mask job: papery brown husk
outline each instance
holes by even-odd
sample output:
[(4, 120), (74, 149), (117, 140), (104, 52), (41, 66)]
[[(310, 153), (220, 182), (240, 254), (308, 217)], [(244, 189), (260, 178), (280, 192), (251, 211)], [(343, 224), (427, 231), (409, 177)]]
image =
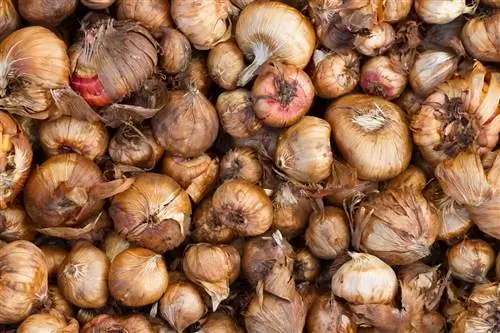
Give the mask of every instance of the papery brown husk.
[(179, 280), (170, 283), (165, 293), (159, 301), (159, 311), (161, 316), (178, 332), (184, 331), (184, 329), (193, 324), (202, 318), (206, 312), (206, 307), (199, 290), (194, 284), (188, 281)]
[(48, 276), (51, 277), (57, 275), (59, 268), (69, 252), (65, 248), (61, 246), (48, 244), (44, 244), (39, 247), (42, 251), (44, 255), (47, 268)]
[(248, 138), (257, 133), (261, 130), (262, 124), (257, 118), (253, 109), (251, 97), (251, 92), (242, 88), (240, 88), (235, 90), (222, 92), (218, 97), (215, 105), (217, 110), (222, 128), (230, 135), (234, 138)]
[(220, 303), (228, 297), (230, 292), (229, 285), (237, 279), (240, 273), (240, 256), (237, 250), (231, 245), (214, 245), (203, 243), (199, 243), (190, 246), (187, 250), (182, 261), (183, 270), (189, 280), (195, 283), (204, 289), (211, 298), (213, 311), (217, 310)]
[(109, 140), (109, 135), (105, 126), (100, 122), (92, 122), (78, 119), (73, 117), (64, 116), (51, 121), (45, 121), (40, 124), (39, 133), (39, 138), (42, 148), (49, 157), (61, 154), (74, 152), (83, 155), (92, 160), (103, 157), (106, 152)]
[(209, 156), (208, 154), (204, 154), (197, 157), (191, 158), (185, 158), (165, 155), (162, 165), (162, 172), (175, 180), (183, 187), (195, 204), (201, 201), (212, 187), (219, 175), (219, 158)]
[(166, 80), (169, 90), (190, 90), (194, 88), (202, 93), (203, 95), (208, 97), (210, 95), (211, 89), (213, 83), (210, 77), (206, 62), (206, 56), (201, 53), (193, 53), (185, 70), (174, 75), (167, 76)]
[(259, 129), (251, 135), (247, 137), (239, 138), (234, 138), (233, 142), (235, 147), (248, 147), (253, 149), (261, 155), (268, 159), (272, 159), (275, 155), (276, 150), (277, 146), (277, 142), (280, 131), (272, 128), (266, 127), (262, 127), (259, 124)]
[(181, 32), (173, 28), (167, 28), (162, 30), (163, 37), (160, 43), (160, 46), (162, 51), (160, 61), (160, 68), (168, 74), (175, 74), (183, 72), (187, 69), (191, 59), (192, 53), (190, 42)]
[(94, 10), (98, 10), (105, 9), (111, 6), (116, 0), (81, 0), (82, 4), (87, 7)]
[[(358, 178), (366, 180), (376, 181), (387, 180), (396, 176), (407, 168), (410, 162), (412, 150), (411, 134), (403, 111), (397, 105), (378, 97), (358, 94), (352, 94), (340, 98), (330, 105), (325, 114), (325, 118), (332, 127), (333, 138), (342, 155), (351, 166), (357, 169)], [(391, 141), (391, 145), (384, 144)]]
[(211, 0), (205, 0), (198, 2), (191, 0), (173, 0), (171, 3), (171, 15), (178, 28), (189, 38), (191, 43), (196, 49), (203, 50), (211, 49), (219, 43), (229, 39), (231, 36), (231, 25), (229, 16), (238, 12), (237, 8), (231, 4), (230, 0), (221, 0), (217, 1)]
[(294, 262), (293, 278), (297, 281), (315, 281), (319, 274), (321, 269), (321, 264), (318, 258), (313, 255), (309, 249), (303, 248), (297, 252)]
[(394, 178), (387, 182), (387, 188), (397, 188), (412, 187), (418, 190), (423, 190), (427, 183), (426, 175), (421, 169), (415, 166), (410, 165), (407, 169), (400, 174)]
[(22, 240), (33, 241), (37, 235), (33, 224), (30, 218), (25, 211), (20, 205), (12, 204), (3, 209), (0, 209), (0, 239), (9, 242), (16, 240)]
[(164, 108), (153, 117), (152, 122), (153, 134), (163, 148), (173, 154), (185, 157), (194, 157), (202, 154), (213, 145), (216, 139), (219, 128), (219, 123), (216, 111), (212, 104), (197, 90), (193, 89), (188, 91), (183, 90), (170, 92), (168, 101)]
[(143, 168), (152, 169), (161, 158), (164, 152), (164, 150), (156, 140), (153, 135), (151, 127), (145, 124), (136, 127), (132, 124), (124, 124), (110, 140), (108, 150), (111, 159), (117, 163), (135, 166)]
[(450, 80), (439, 86), (435, 92), (427, 97), (421, 109), (413, 117), (411, 126), (415, 143), (426, 160), (435, 167), (442, 161), (455, 157), (459, 152), (477, 148), (481, 154), (491, 151), (497, 145), (500, 122), (498, 97), (500, 93), (500, 75), (496, 73), (491, 73), (483, 66), (476, 61), (467, 74), (462, 78)]
[(131, 333), (129, 332), (138, 333), (155, 333), (152, 324), (145, 315), (139, 314), (133, 314), (129, 315), (123, 316), (117, 318), (121, 326), (126, 332)]
[(156, 113), (164, 107), (168, 99), (167, 88), (164, 82), (157, 76), (153, 76), (146, 80), (139, 89), (135, 91), (131, 97), (119, 103), (115, 103), (100, 111), (100, 121), (104, 122), (106, 126), (117, 128), (125, 124), (141, 124), (144, 120), (152, 118)]
[(262, 234), (268, 230), (271, 226), (273, 221), (273, 208), (272, 203), (262, 188), (247, 181), (243, 180), (228, 180), (218, 187), (213, 196), (212, 201), (215, 212), (221, 222), (233, 230), (241, 236), (254, 236)]
[(365, 62), (361, 68), (360, 81), (360, 85), (365, 93), (368, 94), (381, 97), (387, 100), (392, 100), (397, 98), (402, 94), (406, 87), (408, 80), (408, 75), (400, 61), (393, 57), (381, 55), (371, 58)]
[(72, 304), (67, 301), (63, 296), (60, 291), (57, 285), (49, 285), (48, 289), (47, 300), (44, 306), (43, 312), (44, 312), (56, 315), (61, 315), (67, 318), (73, 318), (75, 313)]
[(15, 30), (17, 29), (20, 23), (20, 18), (16, 10), (12, 0), (3, 0), (0, 5), (0, 9), (4, 15), (2, 15), (2, 19), (0, 21), (0, 41), (2, 40)]
[(89, 321), (82, 327), (81, 332), (82, 333), (108, 332), (113, 333), (130, 333), (122, 327), (118, 319), (111, 316), (107, 314), (101, 314)]
[(292, 278), (292, 274), (295, 254), (291, 245), (284, 239), (279, 231), (272, 234), (267, 234), (257, 237), (251, 239), (245, 243), (242, 259), (242, 270), (247, 280), (253, 287), (256, 287), (260, 281), (263, 285), (264, 291), (268, 293), (286, 300), (291, 300), (296, 292), (295, 287), (295, 282)]
[(309, 217), (309, 223), (305, 232), (305, 241), (307, 246), (316, 257), (327, 260), (333, 259), (349, 247), (350, 232), (349, 229), (347, 219), (343, 210), (339, 208), (330, 206), (326, 206), (313, 212)]
[[(50, 30), (39, 26), (32, 26), (17, 30), (12, 33), (0, 43), (0, 62), (5, 69), (0, 80), (0, 108), (14, 114), (37, 119), (45, 119), (49, 117), (49, 109), (53, 104), (51, 89), (64, 89), (69, 83), (69, 76), (70, 66), (65, 43)], [(33, 55), (37, 57), (37, 61), (33, 61)], [(45, 43), (38, 43), (41, 39)]]
[(215, 83), (226, 90), (233, 90), (237, 88), (238, 77), (242, 70), (246, 67), (243, 53), (234, 41), (228, 41), (220, 43), (210, 50), (207, 60), (207, 67), (210, 76)]
[(78, 154), (64, 154), (49, 158), (31, 174), (26, 183), (24, 193), (24, 199), (26, 210), (35, 223), (40, 227), (72, 226), (86, 220), (101, 210), (104, 204), (104, 199), (122, 191), (129, 186), (133, 180), (118, 180), (105, 183), (99, 168), (94, 162)]
[(245, 312), (244, 319), (246, 329), (248, 333), (261, 333), (265, 332), (282, 333), (302, 333), (305, 325), (307, 308), (300, 295), (295, 291), (289, 301), (282, 299), (271, 294), (265, 293), (261, 284), (257, 288), (256, 294), (252, 298)]
[(395, 103), (405, 111), (407, 116), (407, 120), (411, 120), (414, 115), (421, 107), (424, 100), (414, 92), (410, 89), (407, 89), (399, 98), (395, 100)]
[(459, 238), (464, 237), (474, 224), (465, 206), (459, 204), (452, 198), (443, 192), (437, 181), (432, 181), (424, 190), (424, 195), (428, 201), (434, 205), (442, 221), (441, 228), (438, 235), (438, 239), (449, 242)]
[(500, 280), (500, 252), (497, 256), (496, 263), (496, 274), (497, 280)]
[(210, 314), (204, 318), (199, 329), (196, 333), (244, 333), (244, 331), (238, 324), (235, 319), (230, 315), (220, 311)]
[(307, 197), (300, 194), (291, 184), (285, 183), (281, 183), (274, 193), (272, 198), (273, 206), (273, 228), (279, 230), (285, 238), (290, 239), (300, 235), (306, 227), (309, 216), (312, 210), (311, 200)]
[(333, 296), (326, 294), (322, 294), (317, 297), (314, 302), (307, 318), (307, 331), (310, 333), (357, 333), (357, 326), (346, 310)]
[(93, 242), (102, 240), (105, 233), (113, 226), (106, 211), (98, 212), (84, 221), (76, 225), (68, 227), (60, 226), (62, 227), (53, 227), (37, 229), (38, 232), (52, 237), (56, 237), (68, 240), (87, 240)]
[(262, 163), (256, 152), (250, 148), (244, 147), (236, 147), (226, 153), (221, 161), (220, 168), (220, 176), (221, 180), (239, 179), (246, 180), (253, 183), (257, 183), (262, 179), (263, 171)]
[(147, 30), (134, 21), (120, 21), (112, 19), (103, 19), (84, 28), (77, 40), (69, 50), (72, 78), (72, 86), (91, 106), (100, 107), (107, 106), (137, 90), (153, 73), (157, 62), (156, 42)]
[(36, 25), (54, 27), (60, 24), (65, 19), (71, 15), (76, 9), (78, 2), (77, 0), (53, 0), (45, 1), (42, 3), (29, 0), (17, 0), (17, 5), (21, 16), (32, 25)]
[(133, 185), (127, 190), (113, 197), (109, 210), (109, 214), (114, 224), (115, 229), (121, 236), (130, 241), (159, 253), (174, 249), (183, 242), (189, 231), (191, 211), (191, 204), (188, 194), (171, 178), (164, 175), (152, 173), (144, 173), (137, 176)]
[(393, 23), (401, 20), (407, 17), (411, 10), (413, 6), (413, 0), (387, 0), (382, 2), (383, 12), (383, 22)]
[(43, 313), (39, 314), (34, 314), (25, 319), (19, 326), (16, 331), (20, 333), (43, 332), (54, 332), (75, 333), (79, 333), (79, 325), (75, 318), (70, 318), (67, 321), (62, 315)]
[(193, 214), (193, 229), (190, 237), (197, 243), (204, 242), (214, 244), (230, 243), (238, 236), (233, 230), (222, 223), (217, 216), (212, 204), (212, 198), (211, 196), (204, 199), (196, 208)]
[(118, 3), (116, 15), (119, 20), (132, 20), (138, 22), (150, 31), (154, 37), (159, 38), (163, 36), (163, 28), (171, 27), (172, 21), (170, 17), (170, 7), (169, 2), (162, 0), (120, 0)]
[(434, 207), (428, 203), (420, 191), (413, 188), (406, 187), (397, 189), (388, 189), (361, 204), (354, 217), (354, 232), (352, 238), (352, 244), (355, 249), (359, 249), (375, 255), (392, 265), (403, 265), (412, 263), (430, 254), (430, 247), (436, 239), (441, 227), (441, 221)]
[(465, 48), (472, 57), (481, 61), (490, 62), (500, 62), (500, 42), (497, 37), (500, 33), (500, 12), (493, 12), (489, 15), (480, 16), (471, 19), (462, 27), (461, 38)]
[(333, 53), (326, 53), (320, 50), (316, 50), (313, 57), (315, 68), (311, 77), (317, 93), (321, 98), (333, 98), (341, 96), (351, 92), (355, 88), (359, 81), (360, 63), (360, 57), (355, 51), (351, 51), (346, 54)]
[(117, 255), (111, 263), (109, 268), (108, 283), (111, 296), (121, 304), (130, 307), (139, 307), (151, 304), (159, 300), (167, 288), (169, 282), (167, 268), (162, 256), (150, 250), (143, 248), (134, 247), (126, 250)]
[(12, 202), (21, 191), (29, 174), (33, 156), (32, 148), (27, 138), (24, 134), (22, 129), (9, 114), (0, 111), (0, 189), (0, 209), (6, 208), (9, 203)]
[(463, 56), (467, 54), (460, 38), (460, 33), (464, 24), (468, 21), (462, 16), (447, 24), (435, 25), (431, 26), (425, 33), (425, 38), (423, 39), (422, 46), (426, 49), (443, 49), (454, 52), (457, 56)]
[(457, 288), (454, 284), (450, 282), (446, 287), (445, 293), (443, 297), (443, 302), (441, 312), (448, 322), (455, 322), (459, 314), (466, 310), (466, 300), (468, 296), (464, 290)]
[(101, 248), (105, 253), (109, 261), (112, 262), (116, 256), (130, 247), (132, 245), (127, 241), (119, 236), (117, 232), (113, 230), (109, 231), (104, 238)]
[(389, 23), (382, 22), (371, 29), (365, 33), (364, 32), (357, 34), (354, 45), (359, 52), (367, 56), (375, 56), (380, 55), (384, 53), (389, 50), (393, 43), (395, 38), (395, 32), (393, 27)]
[(73, 247), (60, 266), (57, 278), (59, 288), (65, 299), (66, 299), (76, 306), (84, 308), (100, 308), (107, 304), (109, 293), (107, 284), (109, 267), (109, 261), (103, 252), (87, 241), (78, 241)]
[(46, 301), (48, 288), (48, 274), (44, 256), (41, 250), (31, 242), (19, 240), (0, 247), (0, 261), (2, 264), (0, 268), (0, 274), (2, 277), (2, 282), (0, 286), (0, 299), (3, 300), (0, 306), (0, 324), (12, 324), (19, 323)]
[(472, 283), (484, 283), (488, 281), (486, 276), (494, 265), (495, 255), (493, 248), (486, 242), (480, 239), (467, 239), (449, 248), (447, 254), (447, 264), (452, 276), (460, 280)]

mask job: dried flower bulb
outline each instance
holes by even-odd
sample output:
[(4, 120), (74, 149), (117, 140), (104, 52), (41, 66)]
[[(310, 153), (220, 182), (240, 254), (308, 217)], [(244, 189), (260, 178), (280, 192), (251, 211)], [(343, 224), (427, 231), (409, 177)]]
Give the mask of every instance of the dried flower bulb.
[(217, 85), (226, 90), (233, 90), (237, 88), (238, 77), (242, 70), (246, 67), (243, 53), (233, 41), (227, 41), (218, 44), (210, 50), (208, 54), (207, 63), (208, 71), (211, 78)]
[(106, 234), (103, 241), (102, 245), (102, 249), (105, 253), (107, 258), (111, 263), (117, 255), (124, 251), (128, 249), (132, 245), (127, 241), (119, 236), (117, 232), (113, 230)]
[(393, 27), (389, 24), (384, 22), (374, 27), (369, 31), (365, 34), (358, 34), (354, 41), (354, 45), (357, 51), (362, 54), (368, 56), (374, 56), (382, 54), (389, 49), (394, 41), (395, 37), (395, 32)]
[(390, 304), (395, 297), (398, 291), (398, 281), (395, 273), (391, 267), (373, 255), (362, 253), (350, 253), (351, 259), (342, 265), (335, 273), (332, 278), (331, 285), (333, 294), (344, 299), (353, 304)]
[(186, 157), (194, 157), (202, 154), (213, 145), (218, 134), (219, 124), (216, 111), (212, 104), (198, 90), (182, 91), (170, 91), (168, 102), (166, 106), (153, 117), (152, 124), (153, 132), (155, 137), (162, 147), (166, 150), (174, 154)]
[(39, 247), (41, 251), (42, 251), (44, 255), (47, 268), (48, 275), (49, 277), (56, 276), (62, 263), (65, 259), (68, 254), (67, 250), (61, 246), (46, 244)]
[(47, 297), (48, 281), (47, 268), (44, 256), (41, 250), (31, 242), (21, 240), (10, 243), (0, 247), (0, 274), (2, 277), (2, 283), (0, 287), (0, 297), (3, 301), (0, 305), (0, 324), (15, 324), (21, 322), (36, 309), (43, 304)]
[(144, 248), (130, 248), (117, 255), (111, 263), (109, 270), (108, 283), (111, 296), (121, 304), (131, 307), (139, 307), (154, 303), (161, 298), (168, 286), (168, 274), (166, 265), (161, 255)]
[(203, 288), (211, 298), (213, 312), (217, 309), (221, 301), (225, 300), (229, 295), (229, 285), (238, 278), (240, 271), (240, 256), (237, 250), (233, 247), (229, 245), (212, 245), (204, 243), (199, 243), (190, 246), (186, 252), (182, 261), (183, 270), (189, 280)]
[(0, 7), (3, 14), (2, 18), (0, 21), (0, 41), (2, 40), (18, 28), (20, 23), (20, 19), (19, 15), (16, 10), (16, 9), (12, 0), (4, 0), (0, 2)]
[(79, 325), (75, 318), (71, 318), (67, 320), (62, 316), (55, 315), (46, 313), (40, 313), (38, 314), (34, 314), (25, 319), (19, 326), (16, 331), (20, 333), (29, 333), (34, 332), (45, 333), (56, 332), (75, 333), (79, 333)]
[(45, 152), (49, 157), (61, 154), (70, 153), (78, 153), (92, 160), (102, 158), (106, 152), (109, 140), (109, 135), (105, 126), (100, 122), (93, 122), (79, 119), (72, 117), (64, 116), (57, 119), (49, 121), (45, 121), (40, 124), (39, 133), (39, 138), (41, 146)]
[(252, 183), (257, 183), (261, 180), (263, 173), (263, 169), (262, 164), (256, 152), (250, 148), (241, 147), (241, 148), (237, 147), (227, 152), (221, 160), (220, 169), (220, 178), (223, 180), (239, 179), (248, 181)]
[(189, 39), (194, 48), (201, 50), (207, 50), (212, 48), (221, 42), (228, 40), (231, 36), (231, 32), (230, 15), (237, 14), (238, 10), (229, 0), (204, 0), (200, 1), (190, 0), (171, 0), (171, 14), (174, 21), (179, 30)]
[(259, 333), (263, 332), (284, 333), (302, 333), (304, 329), (306, 318), (307, 308), (300, 294), (296, 292), (292, 294), (293, 296), (289, 301), (278, 297), (271, 294), (265, 293), (261, 285), (259, 285), (255, 294), (252, 298), (246, 310), (244, 319), (245, 327), (248, 333)]
[(118, 319), (110, 315), (106, 314), (100, 314), (90, 320), (90, 321), (86, 322), (81, 331), (81, 333), (107, 332), (113, 332), (124, 333), (124, 330), (121, 325)]
[(317, 183), (326, 178), (330, 175), (333, 156), (331, 149), (330, 140), (331, 128), (327, 121), (316, 117), (309, 116), (305, 116), (301, 121), (285, 130), (279, 136), (275, 157), (275, 165), (288, 176), (300, 182), (307, 183)]
[(395, 100), (395, 103), (407, 113), (408, 119), (412, 119), (414, 115), (421, 107), (424, 101), (423, 99), (410, 89), (406, 89), (399, 98)]
[(315, 95), (313, 83), (307, 74), (299, 68), (293, 65), (287, 65), (274, 61), (262, 65), (259, 70), (259, 74), (253, 84), (252, 91), (253, 108), (256, 115), (263, 124), (273, 127), (283, 128), (293, 125), (300, 121), (309, 110), (312, 104)]
[(268, 60), (272, 60), (295, 66), (301, 69), (307, 65), (313, 53), (315, 45), (315, 33), (310, 21), (296, 9), (278, 1), (255, 1), (244, 8), (241, 13), (236, 24), (235, 37), (238, 45), (248, 59), (252, 59), (252, 63), (240, 73), (237, 86), (245, 86), (254, 76), (259, 68)]
[(244, 9), (246, 6), (255, 1), (256, 0), (231, 0), (231, 2), (239, 8), (242, 9)]
[(215, 212), (212, 202), (212, 197), (206, 198), (198, 205), (193, 214), (193, 228), (191, 238), (197, 243), (203, 243), (220, 244), (232, 242), (238, 235), (230, 228), (222, 223)]
[(171, 156), (165, 156), (162, 165), (162, 172), (177, 181), (185, 190), (191, 199), (196, 203), (200, 202), (211, 188), (217, 179), (219, 174), (219, 159), (204, 154), (197, 157), (191, 158), (190, 159), (186, 158)]
[(407, 74), (398, 61), (388, 56), (379, 56), (368, 59), (361, 68), (360, 84), (364, 92), (368, 94), (383, 97), (384, 99), (391, 100), (400, 96), (405, 89), (408, 81)]
[(500, 1), (498, 0), (482, 0), (481, 3), (494, 8), (500, 8)]
[(293, 278), (297, 281), (314, 281), (318, 276), (320, 272), (321, 266), (319, 259), (316, 258), (309, 249), (303, 248), (297, 252), (295, 257), (294, 264)]
[(393, 23), (401, 20), (407, 17), (411, 10), (413, 5), (413, 0), (387, 0), (383, 2), (383, 18), (384, 22)]
[(266, 194), (263, 189), (245, 180), (228, 180), (219, 186), (213, 195), (212, 202), (215, 212), (219, 220), (224, 224), (232, 229), (241, 236), (254, 236), (262, 234), (271, 227), (273, 219), (273, 210), (272, 203)]
[(188, 67), (192, 53), (190, 42), (181, 32), (173, 28), (167, 28), (163, 30), (163, 37), (160, 43), (160, 46), (162, 51), (159, 64), (161, 69), (168, 74), (177, 74), (185, 71)]
[(497, 281), (500, 281), (500, 251), (497, 256), (496, 263), (496, 275)]
[(115, 229), (125, 239), (138, 245), (160, 253), (174, 249), (184, 241), (189, 230), (191, 210), (191, 204), (188, 194), (170, 177), (154, 173), (144, 173), (137, 176), (133, 185), (127, 190), (113, 197), (109, 210), (109, 214), (113, 221)]
[(301, 195), (296, 191), (292, 189), (291, 185), (287, 183), (283, 183), (278, 186), (272, 197), (273, 209), (273, 228), (279, 230), (285, 238), (290, 239), (295, 237), (302, 233), (306, 227), (308, 222), (309, 216), (312, 210), (312, 207), (310, 199)]
[(244, 333), (243, 329), (239, 326), (236, 320), (231, 316), (222, 312), (218, 311), (210, 314), (204, 318), (200, 327), (197, 333)]
[(132, 315), (123, 316), (116, 318), (125, 332), (144, 333), (155, 333), (152, 323), (148, 319), (145, 315), (139, 314), (130, 314)]
[(153, 135), (151, 127), (146, 125), (142, 125), (137, 128), (133, 125), (129, 124), (124, 124), (111, 139), (109, 143), (108, 152), (111, 158), (114, 162), (144, 168), (153, 168), (161, 158), (164, 152), (164, 150), (156, 140)]
[(472, 149), (478, 150), (481, 154), (492, 150), (498, 141), (498, 135), (500, 119), (497, 114), (500, 89), (500, 76), (489, 72), (477, 61), (464, 79), (452, 79), (441, 85), (435, 92), (428, 96), (419, 112), (415, 114), (412, 120), (413, 137), (423, 157), (431, 164), (435, 166), (440, 162), (454, 157), (461, 151)]
[(426, 175), (421, 169), (415, 166), (410, 165), (407, 169), (400, 174), (394, 178), (387, 182), (387, 188), (397, 188), (412, 187), (418, 190), (423, 190), (427, 183)]
[(463, 281), (474, 283), (483, 283), (487, 281), (486, 276), (490, 269), (493, 267), (495, 259), (495, 254), (492, 247), (487, 243), (480, 239), (466, 239), (455, 245), (450, 248), (447, 254), (447, 260), (448, 266), (451, 272), (452, 276)]
[(49, 158), (31, 174), (25, 186), (24, 199), (26, 210), (35, 223), (41, 227), (53, 227), (65, 225), (74, 225), (87, 219), (102, 209), (106, 192), (101, 185), (105, 185), (100, 169), (94, 162), (79, 154), (63, 154)]
[(107, 283), (108, 279), (109, 262), (104, 253), (87, 241), (79, 241), (73, 247), (60, 266), (57, 278), (59, 288), (64, 297), (73, 304), (79, 307), (88, 308), (99, 308), (104, 306), (108, 301), (109, 291)]
[(354, 221), (354, 232), (352, 238), (352, 244), (354, 248), (375, 255), (391, 265), (405, 265), (410, 264), (430, 254), (430, 248), (436, 239), (441, 226), (441, 221), (435, 209), (424, 197), (420, 190), (409, 187), (404, 188), (388, 189), (361, 204), (360, 208), (355, 212)]
[(133, 20), (138, 22), (150, 31), (153, 36), (160, 39), (163, 35), (163, 29), (172, 26), (172, 21), (170, 17), (170, 6), (169, 1), (163, 0), (119, 0), (117, 3), (117, 10), (116, 15), (119, 20)]
[(500, 13), (492, 13), (491, 15), (481, 16), (468, 20), (463, 27), (461, 34), (461, 38), (465, 48), (471, 56), (481, 61), (490, 62), (500, 62), (500, 44), (497, 38), (499, 29), (498, 27), (500, 19)]
[(216, 107), (220, 120), (221, 125), (226, 132), (232, 136), (238, 138), (247, 138), (257, 133), (262, 128), (262, 124), (258, 119), (253, 109), (250, 91), (241, 88), (231, 91), (224, 91), (217, 97)]
[(78, 1), (76, 0), (46, 0), (42, 1), (36, 0), (18, 0), (17, 5), (21, 16), (32, 25), (51, 26), (56, 26), (73, 13), (77, 7)]
[(357, 333), (357, 326), (344, 307), (330, 295), (322, 294), (315, 299), (307, 317), (307, 331), (310, 333)]
[(347, 54), (335, 53), (326, 53), (320, 50), (315, 50), (313, 57), (315, 67), (314, 72), (311, 78), (317, 93), (320, 97), (329, 99), (338, 97), (352, 92), (359, 82), (360, 70), (360, 56), (355, 52), (350, 50)]
[(111, 6), (116, 0), (80, 0), (84, 6), (85, 6), (90, 9), (95, 10), (100, 10), (105, 9)]
[(344, 207), (344, 204), (349, 203), (359, 197), (378, 189), (379, 182), (365, 181), (358, 178), (357, 170), (346, 162), (335, 158), (333, 159), (331, 174), (327, 181), (331, 189), (330, 193), (325, 197), (327, 201), (339, 207)]
[(165, 293), (159, 301), (159, 311), (161, 316), (178, 332), (182, 332), (189, 326), (195, 323), (205, 315), (206, 311), (206, 307), (199, 290), (194, 284), (188, 281), (178, 280), (169, 284), (169, 285)]
[(417, 56), (409, 74), (409, 82), (414, 92), (421, 96), (426, 97), (431, 93), (441, 84), (448, 80), (456, 73), (459, 59), (459, 57), (451, 52), (432, 50), (427, 50), (417, 55)]
[(209, 74), (206, 62), (206, 56), (202, 53), (193, 53), (191, 58), (185, 71), (183, 71), (175, 75), (167, 77), (167, 87), (171, 90), (191, 90), (195, 89), (202, 93), (203, 95), (208, 97), (210, 93), (212, 85), (212, 81)]
[(246, 279), (253, 287), (257, 287), (258, 283), (262, 281), (264, 291), (283, 299), (291, 300), (296, 292), (294, 280), (292, 278), (293, 265), (295, 254), (290, 244), (281, 235), (278, 230), (272, 234), (268, 234), (253, 238), (246, 242), (243, 249), (242, 264), (242, 270)]
[(346, 217), (343, 210), (332, 206), (326, 206), (323, 211), (313, 212), (309, 218), (309, 224), (305, 232), (305, 240), (308, 247), (315, 256), (321, 259), (329, 260), (333, 259), (343, 251), (347, 250), (349, 246), (349, 230)]
[[(112, 19), (103, 19), (94, 24), (90, 24), (79, 36), (76, 42), (69, 50), (72, 69), (71, 85), (86, 101), (90, 105), (94, 107), (105, 107), (137, 90), (152, 75), (157, 62), (156, 41), (146, 29), (133, 21), (120, 21)], [(118, 48), (122, 52), (117, 52)]]
[(411, 159), (412, 145), (409, 128), (404, 113), (397, 105), (378, 97), (365, 95), (354, 94), (337, 99), (328, 109), (324, 117), (331, 125), (334, 140), (336, 144), (346, 161), (357, 170), (357, 174), (360, 179), (376, 181), (387, 180), (396, 176), (407, 168)]
[(461, 15), (474, 13), (479, 1), (474, 0), (470, 2), (463, 0), (415, 0), (415, 10), (418, 15), (424, 22), (434, 24), (445, 24), (452, 21)]
[(74, 317), (74, 312), (72, 304), (67, 301), (63, 296), (60, 291), (57, 285), (49, 285), (48, 290), (48, 298), (45, 307), (44, 312), (52, 314), (62, 315), (66, 318), (70, 318)]
[(0, 240), (11, 242), (17, 240), (21, 240), (34, 241), (36, 234), (37, 234), (30, 218), (22, 207), (17, 205), (10, 205), (5, 208), (0, 210)]
[(466, 208), (458, 203), (452, 198), (443, 192), (443, 191), (437, 182), (433, 181), (424, 189), (424, 195), (428, 201), (434, 205), (442, 221), (441, 228), (437, 238), (449, 242), (455, 239), (464, 237), (474, 224)]
[(9, 114), (0, 111), (0, 183), (2, 184), (0, 192), (0, 209), (6, 208), (8, 204), (14, 200), (17, 195), (22, 189), (29, 174), (33, 156), (32, 148), (22, 129)]
[[(0, 64), (4, 69), (0, 77), (0, 107), (4, 110), (26, 117), (45, 119), (49, 116), (48, 108), (53, 105), (51, 90), (65, 88), (69, 83), (69, 76), (70, 66), (65, 43), (54, 33), (48, 29), (38, 26), (31, 26), (14, 31), (0, 43)], [(33, 61), (33, 56), (36, 56), (37, 61)], [(44, 43), (38, 43), (41, 39)]]

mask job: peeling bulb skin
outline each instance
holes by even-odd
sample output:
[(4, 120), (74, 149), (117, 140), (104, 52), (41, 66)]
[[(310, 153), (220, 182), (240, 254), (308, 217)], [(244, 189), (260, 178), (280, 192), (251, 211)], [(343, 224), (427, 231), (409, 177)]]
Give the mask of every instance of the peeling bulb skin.
[(447, 259), (448, 265), (453, 277), (467, 282), (476, 283), (485, 283), (487, 280), (486, 275), (494, 265), (495, 255), (493, 248), (487, 243), (479, 239), (467, 239), (451, 247), (447, 254)]

